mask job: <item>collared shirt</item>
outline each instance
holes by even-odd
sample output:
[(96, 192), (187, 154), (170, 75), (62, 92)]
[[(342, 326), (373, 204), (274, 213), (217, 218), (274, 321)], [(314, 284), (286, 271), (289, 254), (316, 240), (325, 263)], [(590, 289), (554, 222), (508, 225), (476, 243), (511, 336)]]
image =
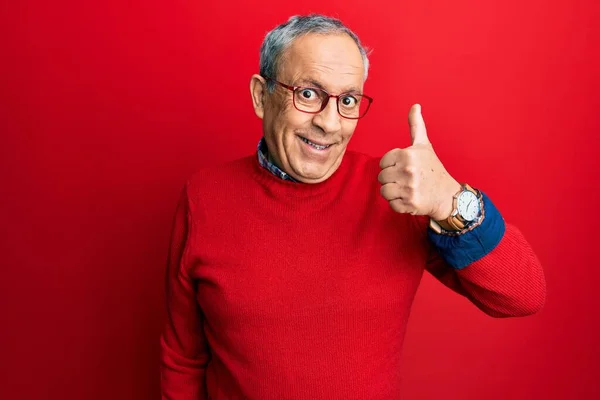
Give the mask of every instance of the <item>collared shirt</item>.
[(294, 182), (300, 182), (282, 170), (272, 162), (269, 159), (268, 148), (265, 140), (263, 136), (259, 142), (257, 148), (258, 160), (261, 166), (280, 178), (284, 180), (288, 180)]

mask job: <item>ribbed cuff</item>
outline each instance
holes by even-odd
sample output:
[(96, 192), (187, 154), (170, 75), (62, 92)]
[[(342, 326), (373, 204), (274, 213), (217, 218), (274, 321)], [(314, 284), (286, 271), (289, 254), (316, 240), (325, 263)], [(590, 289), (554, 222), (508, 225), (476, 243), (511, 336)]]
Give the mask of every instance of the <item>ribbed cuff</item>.
[(428, 236), (444, 260), (451, 266), (456, 269), (461, 269), (482, 258), (494, 249), (498, 244), (504, 235), (505, 229), (505, 223), (503, 218), (500, 213), (488, 197), (482, 191), (484, 218), (480, 225), (473, 229), (460, 235), (452, 236), (436, 233), (432, 230), (428, 228)]

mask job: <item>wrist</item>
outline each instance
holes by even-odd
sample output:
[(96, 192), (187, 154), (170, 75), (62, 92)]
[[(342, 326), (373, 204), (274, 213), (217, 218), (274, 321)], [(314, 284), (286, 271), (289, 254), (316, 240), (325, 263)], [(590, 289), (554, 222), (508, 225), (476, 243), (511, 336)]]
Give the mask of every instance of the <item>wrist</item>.
[(461, 184), (454, 179), (453, 182), (447, 186), (449, 187), (445, 191), (445, 192), (442, 196), (442, 201), (439, 205), (436, 211), (428, 216), (432, 219), (436, 221), (440, 221), (445, 220), (450, 217), (454, 209), (454, 197), (462, 188)]
[(481, 200), (481, 193), (465, 183), (460, 188), (453, 197), (453, 203), (452, 210), (447, 218), (438, 220), (430, 219), (430, 226), (435, 232), (440, 233), (443, 231), (448, 232), (463, 232), (468, 228), (472, 227), (474, 222), (478, 220), (481, 215), (483, 207)]

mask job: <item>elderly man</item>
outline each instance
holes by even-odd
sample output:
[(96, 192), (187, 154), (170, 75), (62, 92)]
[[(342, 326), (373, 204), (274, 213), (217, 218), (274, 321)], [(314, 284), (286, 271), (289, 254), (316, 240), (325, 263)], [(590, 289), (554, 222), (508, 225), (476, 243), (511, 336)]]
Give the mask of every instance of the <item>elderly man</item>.
[(538, 260), (517, 228), (505, 223), (489, 198), (481, 191), (457, 182), (446, 170), (432, 149), (418, 104), (409, 111), (411, 147), (391, 150), (381, 160), (346, 150), (358, 122), (368, 112), (372, 99), (362, 92), (370, 63), (358, 37), (338, 20), (318, 15), (291, 18), (268, 33), (261, 48), (259, 75), (252, 76), (250, 86), (254, 111), (262, 121), (264, 136), (255, 155), (201, 171), (187, 182), (176, 215), (167, 273), (167, 302), (168, 318), (162, 340), (162, 398), (175, 400), (194, 399), (395, 399), (399, 397), (401, 348), (411, 306), (424, 269), (493, 317), (525, 316), (539, 310), (545, 299), (545, 281)]

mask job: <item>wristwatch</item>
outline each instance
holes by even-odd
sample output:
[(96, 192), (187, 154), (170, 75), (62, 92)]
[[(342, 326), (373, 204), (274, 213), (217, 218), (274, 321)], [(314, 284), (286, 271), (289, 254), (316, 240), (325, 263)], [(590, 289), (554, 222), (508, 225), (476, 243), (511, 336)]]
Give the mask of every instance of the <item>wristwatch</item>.
[(481, 214), (481, 208), (479, 196), (477, 191), (467, 184), (466, 183), (461, 185), (461, 189), (453, 196), (453, 210), (451, 214), (447, 219), (435, 221), (431, 218), (430, 223), (430, 227), (437, 233), (442, 233), (442, 230), (449, 231), (458, 231), (462, 230), (478, 218)]

